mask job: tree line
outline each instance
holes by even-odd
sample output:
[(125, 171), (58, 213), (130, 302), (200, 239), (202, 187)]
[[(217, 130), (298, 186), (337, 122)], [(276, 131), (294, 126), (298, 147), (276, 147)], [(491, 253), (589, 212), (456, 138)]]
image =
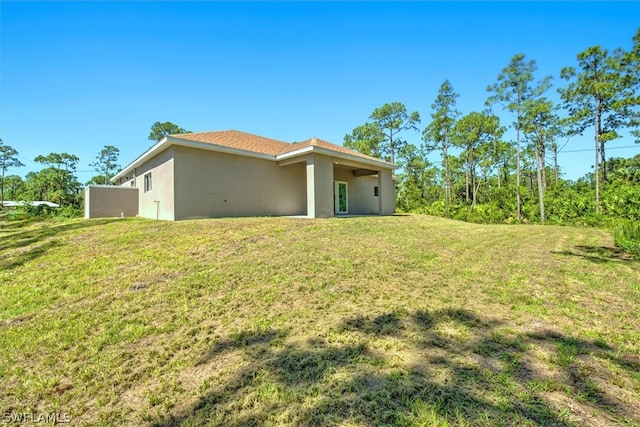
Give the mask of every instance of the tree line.
[[(577, 67), (564, 67), (559, 73), (566, 86), (557, 89), (562, 102), (555, 104), (548, 96), (552, 88), (551, 75), (536, 80), (536, 61), (517, 53), (497, 76), (496, 82), (487, 86), (488, 97), (483, 109), (463, 115), (455, 106), (459, 95), (449, 80), (443, 82), (431, 107), (430, 120), (423, 129), (419, 129), (420, 117), (418, 111), (409, 113), (402, 102), (392, 102), (374, 110), (368, 121), (345, 136), (343, 146), (399, 164), (398, 208), (408, 212), (421, 212), (480, 222), (544, 222), (548, 219), (556, 223), (599, 222), (606, 217), (620, 217), (640, 220), (640, 157), (607, 160), (605, 154), (606, 143), (621, 137), (625, 129), (640, 143), (640, 29), (632, 39), (632, 47), (629, 51), (619, 48), (610, 52), (597, 45), (577, 54)], [(594, 171), (575, 182), (562, 179), (558, 156), (562, 148), (561, 141), (584, 133), (592, 129), (594, 137)], [(512, 120), (508, 124), (515, 132), (515, 139), (505, 140), (506, 127), (495, 113), (499, 108)], [(406, 142), (406, 134), (422, 131), (421, 142), (418, 146)], [(440, 166), (430, 163), (428, 154), (439, 151), (442, 160)]]
[[(82, 190), (85, 185), (112, 185), (111, 179), (119, 170), (119, 149), (111, 145), (104, 146), (95, 159), (89, 166), (93, 167), (97, 174), (84, 184), (79, 181), (76, 174), (79, 157), (69, 153), (52, 153), (35, 157), (33, 161), (44, 166), (40, 171), (27, 173), (24, 179), (17, 175), (6, 175), (7, 170), (25, 166), (19, 159), (19, 154), (17, 150), (0, 139), (0, 169), (1, 173), (0, 188), (0, 208), (5, 200), (22, 201), (48, 201), (56, 203), (61, 206), (57, 213), (63, 216), (76, 216), (82, 214), (83, 204), (83, 195)], [(157, 122), (152, 125), (148, 139), (157, 142), (167, 135), (185, 133), (190, 132), (170, 122)], [(47, 207), (32, 206), (26, 204), (22, 207), (27, 213), (37, 214)]]

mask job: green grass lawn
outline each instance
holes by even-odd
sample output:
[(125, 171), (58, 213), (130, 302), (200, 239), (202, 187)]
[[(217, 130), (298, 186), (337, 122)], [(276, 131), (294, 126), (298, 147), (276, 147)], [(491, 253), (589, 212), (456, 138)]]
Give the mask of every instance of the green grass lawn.
[(317, 220), (285, 218), (222, 219), (174, 222), (139, 220), (73, 220), (58, 222), (4, 222), (0, 231), (0, 412), (0, 425), (12, 414), (69, 414), (74, 425), (310, 425), (435, 425), (439, 426), (552, 425), (640, 425), (640, 264), (614, 248), (611, 236), (601, 230), (566, 227), (477, 225), (424, 216), (398, 216)]

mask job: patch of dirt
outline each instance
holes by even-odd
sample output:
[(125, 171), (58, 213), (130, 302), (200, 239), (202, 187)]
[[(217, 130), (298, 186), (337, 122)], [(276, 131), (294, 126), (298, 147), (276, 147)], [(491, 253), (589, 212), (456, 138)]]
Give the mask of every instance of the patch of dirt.
[(186, 275), (188, 273), (178, 272), (173, 272), (171, 273), (163, 273), (158, 277), (150, 281), (138, 282), (130, 286), (129, 289), (131, 291), (137, 291), (145, 289), (153, 285), (160, 284), (168, 281), (177, 279)]
[(50, 392), (51, 395), (61, 395), (65, 393), (67, 391), (72, 389), (73, 385), (69, 383), (63, 383), (56, 385)]
[[(598, 400), (599, 406), (609, 406), (616, 409), (616, 412), (621, 413), (635, 420), (640, 420), (640, 408), (628, 403), (632, 401), (636, 398), (634, 392), (634, 385), (626, 378), (609, 369), (603, 365), (604, 361), (592, 356), (582, 355), (577, 356), (578, 361), (577, 374), (578, 380), (574, 387), (580, 388), (584, 388), (588, 387), (593, 389), (595, 394), (594, 398)], [(637, 365), (630, 365), (628, 369), (635, 372), (639, 372), (640, 363)], [(624, 356), (623, 360), (633, 359), (634, 356)], [(591, 382), (591, 385), (585, 383), (587, 380)], [(640, 360), (640, 355), (634, 357)], [(617, 360), (613, 362), (621, 362)]]
[(12, 327), (19, 326), (24, 323), (35, 316), (32, 314), (30, 315), (18, 316), (18, 317), (11, 319), (3, 320), (5, 321), (0, 321), (0, 327)]
[(569, 418), (571, 422), (584, 426), (590, 426), (597, 427), (617, 425), (620, 424), (610, 417), (605, 417), (603, 411), (597, 410), (587, 404), (578, 401), (561, 392), (554, 391), (541, 394), (541, 398), (552, 408), (554, 408), (554, 412), (559, 413), (569, 411)]

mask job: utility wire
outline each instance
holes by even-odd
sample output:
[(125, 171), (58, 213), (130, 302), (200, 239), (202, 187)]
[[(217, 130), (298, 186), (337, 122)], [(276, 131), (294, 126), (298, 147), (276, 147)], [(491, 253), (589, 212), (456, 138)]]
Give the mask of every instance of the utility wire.
[[(590, 149), (571, 150), (559, 151), (558, 154), (564, 153), (583, 152), (591, 152), (595, 151), (595, 147)], [(621, 147), (606, 147), (606, 151), (618, 149), (633, 148), (637, 146), (623, 146)]]

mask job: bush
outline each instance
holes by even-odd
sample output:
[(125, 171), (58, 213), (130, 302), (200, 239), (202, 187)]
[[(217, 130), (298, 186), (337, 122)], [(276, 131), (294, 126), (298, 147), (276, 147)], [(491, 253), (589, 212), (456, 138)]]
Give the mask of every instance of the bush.
[(76, 206), (64, 206), (59, 208), (55, 211), (55, 216), (63, 218), (70, 218), (79, 217), (83, 216), (83, 209)]
[(27, 202), (15, 208), (8, 210), (6, 214), (10, 219), (36, 219), (38, 218), (42, 219), (55, 217), (62, 218), (68, 218), (83, 217), (83, 209), (81, 206), (69, 205), (57, 208), (51, 208), (45, 205), (39, 205), (35, 206)]
[(32, 205), (28, 202), (24, 202), (24, 204), (20, 205), (16, 210), (22, 217), (26, 218), (30, 218), (43, 217), (50, 216), (52, 209), (45, 205), (37, 205), (39, 206)]
[(640, 221), (640, 185), (616, 184), (607, 187), (603, 193), (602, 198), (602, 210), (608, 216), (623, 219)]
[(10, 209), (8, 210), (7, 210), (5, 215), (8, 220), (13, 221), (22, 220), (27, 218), (28, 217), (24, 212), (23, 210), (17, 209)]
[(492, 203), (487, 203), (483, 204), (478, 204), (471, 210), (470, 210), (466, 220), (470, 222), (477, 223), (487, 224), (496, 223), (500, 223), (505, 221), (505, 215), (499, 207)]
[(630, 254), (632, 257), (640, 259), (640, 222), (625, 221), (620, 223), (614, 230), (614, 236), (615, 244), (622, 249)]

